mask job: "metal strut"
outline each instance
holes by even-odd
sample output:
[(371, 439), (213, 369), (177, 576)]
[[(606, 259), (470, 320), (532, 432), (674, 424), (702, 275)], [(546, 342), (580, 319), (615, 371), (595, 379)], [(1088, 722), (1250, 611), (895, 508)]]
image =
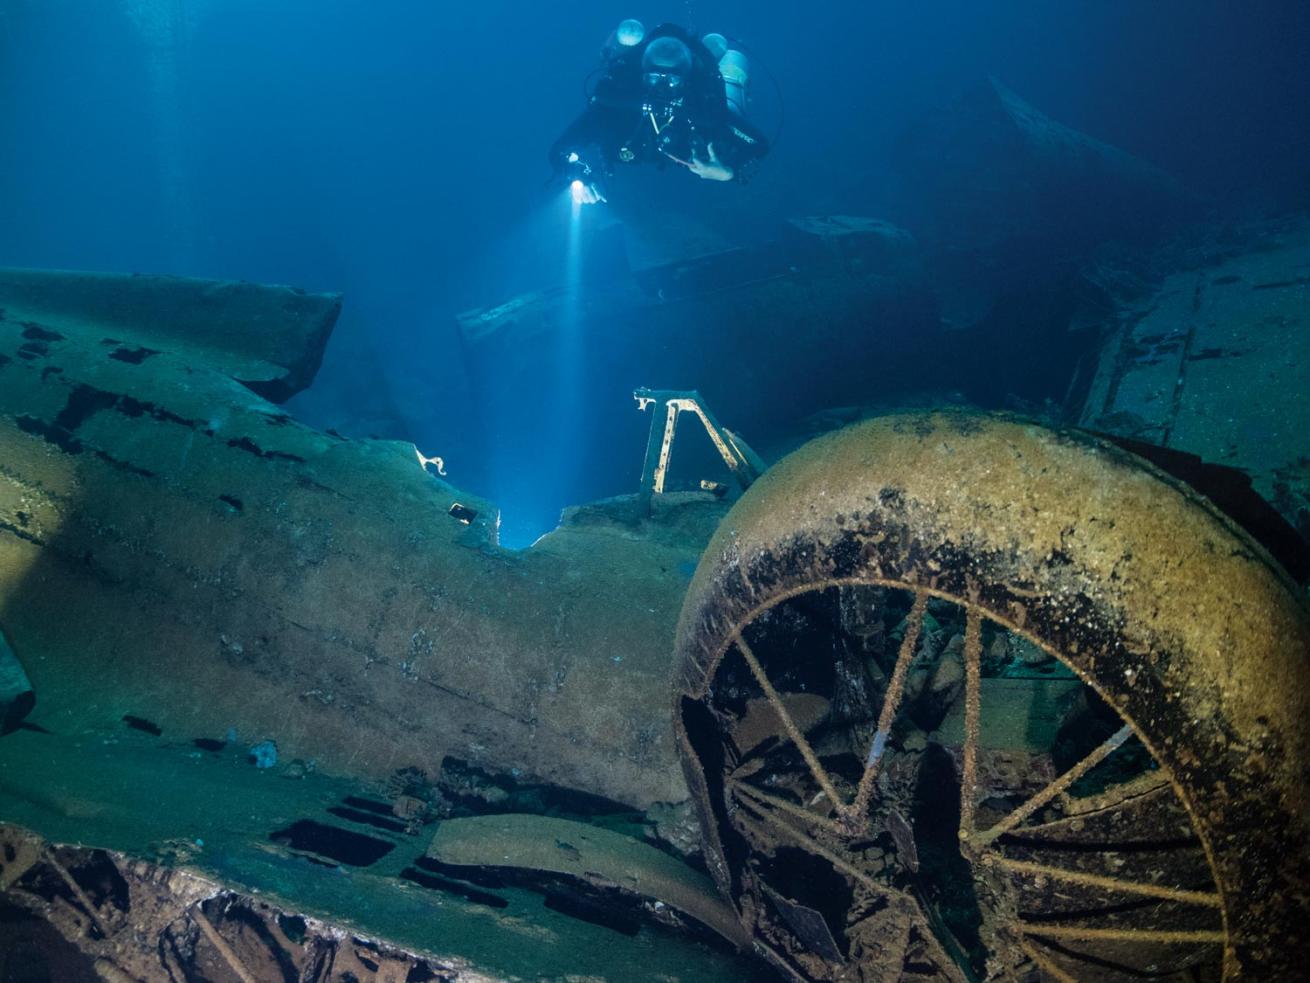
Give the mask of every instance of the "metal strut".
[(640, 412), (654, 405), (640, 487), (640, 496), (648, 511), (653, 495), (663, 493), (678, 419), (682, 412), (692, 412), (698, 417), (719, 454), (744, 490), (765, 470), (761, 460), (739, 436), (720, 426), (708, 409), (697, 391), (677, 391), (639, 388), (633, 394)]

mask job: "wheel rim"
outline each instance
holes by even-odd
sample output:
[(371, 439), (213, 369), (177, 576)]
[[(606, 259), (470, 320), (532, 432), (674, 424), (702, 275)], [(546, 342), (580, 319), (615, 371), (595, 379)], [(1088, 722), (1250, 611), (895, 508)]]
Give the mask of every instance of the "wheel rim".
[[(1304, 683), (1291, 676), (1262, 697), (1263, 754), (1277, 745), (1283, 770), (1266, 768), (1262, 784), (1241, 769), (1255, 759), (1228, 753), (1253, 742), (1216, 742), (1211, 732), (1251, 729), (1241, 706), (1212, 700), (1210, 636), (1224, 638), (1239, 676), (1253, 664), (1302, 666), (1307, 639), (1305, 609), (1248, 541), (1200, 502), (1135, 460), (1089, 441), (995, 418), (927, 416), (895, 419), (823, 439), (776, 467), (729, 516), (699, 569), (683, 611), (675, 722), (688, 779), (706, 827), (709, 866), (771, 958), (806, 977), (899, 980), (864, 963), (853, 976), (851, 951), (878, 947), (841, 936), (865, 908), (910, 921), (899, 950), (948, 979), (984, 975), (1056, 979), (1177, 976), (1223, 978), (1295, 978), (1304, 942), (1290, 931), (1305, 907), (1282, 887), (1306, 882), (1296, 773), (1306, 754), (1290, 722), (1307, 706)], [(984, 737), (959, 741), (951, 765), (963, 831), (957, 852), (978, 900), (978, 940), (961, 942), (902, 872), (881, 880), (860, 867), (862, 817), (885, 830), (896, 801), (881, 798), (881, 779), (897, 756), (897, 694), (916, 670), (914, 647), (890, 654), (876, 705), (865, 706), (855, 768), (811, 747), (833, 729), (813, 707), (814, 692), (786, 677), (790, 666), (816, 663), (774, 638), (790, 607), (842, 591), (900, 592), (905, 613), (956, 606), (963, 679), (959, 730)], [(1002, 630), (1056, 656), (1069, 681), (1113, 713), (1113, 725), (1073, 757), (997, 792), (995, 749), (988, 749), (986, 646)], [(1133, 525), (1134, 509), (1150, 521), (1162, 514), (1204, 547), (1193, 551), (1204, 573), (1232, 588), (1233, 602), (1178, 560), (1194, 593), (1220, 598), (1184, 612), (1200, 626), (1179, 632), (1176, 587), (1149, 563), (1151, 538)], [(870, 897), (854, 898), (851, 924), (815, 925), (825, 898), (806, 905), (770, 844), (785, 842)], [(1018, 495), (1030, 514), (1072, 516), (1054, 548), (1002, 515)], [(960, 461), (972, 468), (1023, 472), (1000, 489), (957, 491), (972, 473)], [(743, 755), (733, 732), (759, 726), (762, 705), (777, 722), (771, 749), (750, 738)], [(1118, 767), (1122, 774), (1093, 795), (1077, 788)], [(1136, 776), (1122, 772), (1122, 758), (1150, 754)], [(1265, 633), (1237, 632), (1257, 607)], [(1122, 492), (1107, 513), (1100, 485)], [(1197, 691), (1175, 686), (1182, 666)], [(1274, 886), (1271, 898), (1254, 900), (1257, 885)], [(769, 786), (760, 775), (769, 768), (784, 775)]]
[[(710, 693), (730, 694), (713, 709), (726, 720), (742, 699), (742, 677), (755, 685), (745, 711), (725, 738), (739, 759), (726, 776), (725, 793), (734, 822), (752, 845), (789, 844), (829, 863), (868, 895), (851, 903), (893, 907), (931, 953), (954, 964), (940, 967), (944, 979), (958, 968), (966, 978), (1017, 977), (1039, 970), (1056, 980), (1122, 979), (1138, 967), (1151, 966), (1156, 977), (1187, 971), (1218, 979), (1224, 933), (1220, 900), (1203, 848), (1167, 775), (1154, 762), (1104, 786), (1095, 796), (1072, 797), (1069, 790), (1115, 765), (1140, 739), (1125, 722), (1063, 768), (1046, 763), (1039, 780), (1014, 786), (1013, 755), (1027, 755), (1029, 766), (1051, 756), (1020, 748), (984, 747), (986, 720), (984, 638), (1023, 638), (967, 602), (902, 583), (850, 581), (788, 594), (732, 630)], [(843, 599), (858, 592), (903, 593), (911, 602), (871, 712), (852, 717), (847, 705), (839, 722), (815, 720), (816, 704), (850, 703), (837, 692), (815, 693), (811, 672), (800, 683), (770, 668), (789, 641), (769, 643), (767, 624), (793, 604), (827, 593)], [(971, 874), (980, 922), (972, 939), (937, 908), (945, 885), (924, 883), (917, 871), (924, 848), (940, 854), (940, 828), (925, 835), (911, 795), (889, 795), (877, 782), (884, 769), (901, 772), (942, 771), (933, 753), (949, 755), (957, 797), (954, 836)], [(963, 665), (964, 681), (957, 695), (964, 734), (961, 743), (907, 751), (901, 746), (923, 732), (910, 719), (925, 693), (906, 699), (910, 676), (931, 677), (955, 654)], [(827, 936), (815, 925), (806, 937), (833, 966), (845, 962), (845, 926), (828, 925)], [(863, 865), (864, 844), (891, 839), (898, 862), (873, 876)], [(852, 732), (848, 741), (868, 749), (832, 765), (834, 726)], [(761, 874), (763, 892), (775, 906), (775, 920), (796, 922), (794, 908), (779, 916), (788, 885), (772, 884)], [(923, 633), (931, 598), (937, 617), (934, 635), (964, 643), (933, 652)], [(1081, 684), (1066, 662), (1051, 659), (1045, 681), (1075, 688)], [(1043, 893), (1061, 896), (1063, 910), (1032, 915), (1033, 902)], [(1142, 849), (1164, 819), (1173, 826), (1170, 842), (1155, 849)], [(1076, 850), (1075, 863), (1045, 855)], [(762, 720), (765, 704), (774, 717), (773, 734)], [(909, 901), (917, 902), (918, 916), (904, 917)], [(962, 616), (950, 624), (948, 607)], [(821, 975), (812, 960), (807, 974)]]

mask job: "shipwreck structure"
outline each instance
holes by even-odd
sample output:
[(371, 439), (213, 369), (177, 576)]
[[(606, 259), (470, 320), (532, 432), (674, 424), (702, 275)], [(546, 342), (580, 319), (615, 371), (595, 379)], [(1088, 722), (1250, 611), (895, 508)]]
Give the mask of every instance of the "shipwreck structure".
[[(660, 923), (758, 953), (793, 979), (1118, 979), (1138, 966), (1213, 979), (1295, 979), (1308, 866), (1304, 784), (1310, 622), (1302, 590), (1257, 542), (1190, 489), (1108, 442), (971, 412), (884, 417), (818, 440), (767, 471), (730, 511), (714, 494), (657, 492), (579, 509), (529, 552), (497, 547), (495, 508), (444, 483), (413, 446), (315, 433), (273, 404), (309, 381), (338, 300), (249, 285), (9, 271), (2, 277), (0, 623), (21, 677), (3, 789), (6, 817), (49, 838), (110, 848), (75, 851), (10, 828), (3, 881), (29, 926), (24, 943), (107, 972), (257, 976), (274, 964), (315, 980), (370, 964), (469, 980), (517, 972), (498, 939), (522, 926), (522, 890), (621, 933)], [(605, 815), (687, 856), (701, 847), (678, 808), (691, 794), (713, 882), (627, 835), (597, 829)], [(728, 953), (692, 958), (674, 946), (643, 973), (738, 974)], [(577, 941), (558, 921), (540, 925), (534, 959), (576, 960)], [(324, 890), (322, 870), (352, 871), (349, 895)], [(353, 926), (349, 946), (315, 917)], [(38, 944), (40, 923), (66, 941)]]
[[(465, 366), (483, 395), (530, 419), (543, 405), (520, 398), (562, 330), (578, 331), (595, 401), (652, 413), (636, 493), (567, 509), (559, 527), (522, 552), (501, 548), (496, 506), (447, 482), (436, 449), (314, 430), (281, 406), (313, 381), (341, 299), (280, 287), (144, 276), (0, 270), (0, 971), (26, 960), (59, 979), (595, 979), (864, 981), (1298, 980), (1310, 950), (1303, 928), (1310, 911), (1310, 629), (1305, 552), (1287, 523), (1307, 529), (1307, 449), (1299, 431), (1307, 225), (1284, 219), (1159, 260), (1171, 269), (1155, 281), (1075, 256), (1055, 305), (1028, 324), (1080, 331), (1060, 408), (1070, 425), (964, 410), (872, 413), (870, 384), (950, 348), (966, 373), (1005, 316), (1031, 300), (1006, 274), (878, 220), (831, 215), (795, 221), (772, 242), (627, 272), (579, 297), (548, 289), (459, 318)], [(1145, 165), (1055, 123), (991, 82), (920, 136), (921, 176), (949, 206), (963, 158), (993, 167), (995, 201), (977, 201), (974, 246), (1021, 252), (1061, 232), (1016, 221), (1076, 185), (1132, 206), (1078, 245), (1168, 213), (1181, 201), (1173, 184)], [(693, 417), (743, 491), (732, 503), (724, 480), (676, 491), (668, 470), (679, 416)], [(802, 416), (817, 430), (851, 422), (767, 466), (727, 424), (758, 423), (765, 448), (787, 447)], [(607, 454), (643, 419), (596, 424)], [(832, 356), (875, 324), (880, 342)], [(1248, 508), (1254, 488), (1282, 514)]]
[(676, 727), (706, 833), (710, 868), (772, 961), (795, 979), (1124, 979), (1138, 971), (1229, 979), (1293, 979), (1306, 954), (1298, 931), (1310, 872), (1304, 845), (1310, 622), (1303, 589), (1213, 505), (1111, 444), (1001, 418), (943, 414), (882, 418), (818, 439), (773, 468), (724, 520), (690, 589), (679, 630)]
[(427, 472), (412, 444), (347, 439), (306, 429), (263, 396), (288, 397), (312, 376), (339, 302), (290, 290), (142, 277), (89, 277), (9, 272), (0, 285), (4, 428), (3, 583), (0, 624), (27, 669), (47, 726), (104, 724), (129, 714), (148, 717), (167, 732), (220, 738), (228, 729), (276, 741), (280, 754), (380, 778), (405, 765), (436, 772), (447, 755), (591, 792), (641, 807), (685, 797), (663, 713), (667, 656), (686, 573), (721, 508), (709, 495), (692, 500), (657, 532), (635, 527), (646, 546), (634, 553), (630, 526), (583, 514), (532, 550), (518, 555), (496, 547), (496, 509)]

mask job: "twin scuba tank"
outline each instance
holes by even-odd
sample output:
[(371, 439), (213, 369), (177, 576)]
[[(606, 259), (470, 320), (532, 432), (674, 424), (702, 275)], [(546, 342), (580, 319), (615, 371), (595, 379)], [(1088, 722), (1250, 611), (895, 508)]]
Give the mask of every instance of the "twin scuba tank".
[(749, 80), (749, 64), (745, 53), (731, 47), (727, 39), (722, 34), (712, 33), (702, 37), (702, 42), (718, 61), (719, 72), (724, 82), (726, 99), (730, 108), (739, 115), (745, 115)]

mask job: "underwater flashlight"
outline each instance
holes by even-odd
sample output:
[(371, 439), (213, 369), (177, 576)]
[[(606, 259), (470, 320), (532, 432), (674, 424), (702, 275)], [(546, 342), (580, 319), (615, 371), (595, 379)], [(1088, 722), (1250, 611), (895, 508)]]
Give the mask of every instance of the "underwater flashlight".
[(606, 199), (595, 186), (578, 179), (571, 181), (570, 187), (573, 203), (577, 205), (586, 204), (593, 204), (606, 201)]

